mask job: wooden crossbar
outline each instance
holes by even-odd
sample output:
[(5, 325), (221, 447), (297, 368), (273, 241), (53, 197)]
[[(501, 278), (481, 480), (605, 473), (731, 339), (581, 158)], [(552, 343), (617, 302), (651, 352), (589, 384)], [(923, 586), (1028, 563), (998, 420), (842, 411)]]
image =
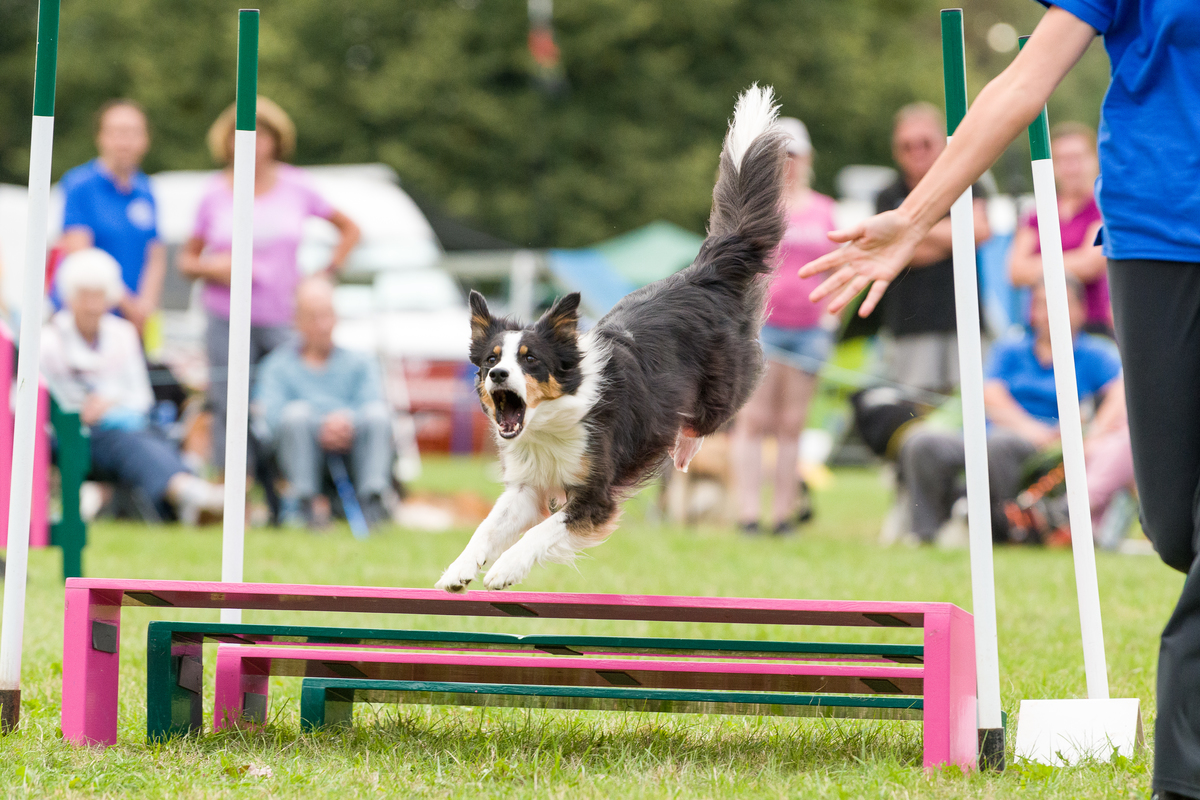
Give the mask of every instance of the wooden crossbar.
[(924, 701), (920, 697), (863, 696), (675, 690), (616, 687), (569, 686), (536, 686), (501, 684), (306, 678), (301, 687), (301, 729), (310, 730), (324, 726), (350, 726), (355, 702), (557, 709), (807, 717), (836, 717), (866, 719), (920, 720)]
[(726, 659), (758, 659), (919, 664), (923, 659), (923, 646), (869, 643), (859, 644), (836, 643), (535, 634), (527, 635), (468, 632), (367, 629), (280, 625), (259, 625), (164, 621), (152, 621), (147, 628), (147, 737), (151, 742), (202, 729), (203, 658), (200, 647), (204, 641), (272, 647), (284, 645), (324, 647), (409, 649), (541, 654), (582, 657), (616, 655)]

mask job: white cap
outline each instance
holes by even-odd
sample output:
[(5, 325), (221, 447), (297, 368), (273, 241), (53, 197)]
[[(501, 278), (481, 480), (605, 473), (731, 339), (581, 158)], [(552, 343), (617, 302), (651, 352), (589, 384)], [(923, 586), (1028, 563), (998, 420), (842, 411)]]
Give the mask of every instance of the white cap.
[(787, 143), (786, 148), (789, 155), (805, 156), (812, 154), (812, 144), (806, 126), (799, 119), (792, 117), (779, 117), (777, 123), (787, 137)]

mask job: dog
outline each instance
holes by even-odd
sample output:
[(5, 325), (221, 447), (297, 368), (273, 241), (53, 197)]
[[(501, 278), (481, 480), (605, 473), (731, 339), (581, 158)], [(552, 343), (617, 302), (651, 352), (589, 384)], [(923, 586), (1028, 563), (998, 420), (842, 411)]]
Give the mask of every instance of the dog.
[(463, 591), (485, 564), (491, 564), (482, 581), (494, 591), (520, 583), (539, 562), (569, 563), (580, 550), (600, 544), (617, 526), (620, 501), (670, 461), (683, 472), (705, 438), (734, 416), (750, 396), (764, 369), (759, 337), (770, 261), (785, 228), (782, 206), (785, 136), (774, 123), (778, 112), (771, 88), (754, 85), (740, 96), (723, 148), (706, 238), (692, 266), (629, 294), (587, 332), (578, 331), (579, 293), (564, 295), (532, 326), (492, 315), (482, 295), (472, 291), (470, 359), (477, 368), (476, 389), (497, 438), (505, 490), (458, 558), (446, 570), (435, 586), (451, 592)]

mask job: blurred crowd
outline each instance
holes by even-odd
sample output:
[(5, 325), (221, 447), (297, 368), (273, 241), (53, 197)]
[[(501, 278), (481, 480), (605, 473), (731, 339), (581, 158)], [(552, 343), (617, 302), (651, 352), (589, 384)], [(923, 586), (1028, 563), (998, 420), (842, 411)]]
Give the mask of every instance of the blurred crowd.
[[(200, 445), (189, 444), (159, 411), (165, 394), (160, 380), (152, 386), (141, 334), (159, 306), (167, 266), (154, 197), (140, 165), (150, 145), (149, 122), (138, 103), (121, 99), (106, 103), (96, 114), (96, 158), (64, 174), (65, 216), (49, 283), (56, 310), (44, 327), (43, 374), (55, 401), (91, 427), (92, 479), (108, 487), (101, 503), (124, 502), (148, 518), (197, 521), (222, 509), (231, 268), (233, 107), (224, 111), (207, 132), (208, 147), (222, 169), (210, 179), (177, 262), (181, 275), (201, 283), (209, 380), (204, 406), (211, 423)], [(355, 223), (321, 196), (303, 171), (286, 163), (295, 149), (296, 129), (278, 104), (258, 98), (250, 357), (253, 378), (248, 470), (259, 480), (274, 520), (320, 528), (350, 501), (369, 525), (386, 520), (394, 497), (392, 420), (375, 359), (334, 345), (334, 282), (361, 235)], [(769, 289), (762, 340), (769, 361), (763, 382), (725, 435), (709, 443), (697, 466), (722, 483), (726, 508), (744, 535), (790, 534), (813, 514), (800, 463), (801, 443), (819, 377), (847, 323), (808, 298), (822, 277), (799, 279), (797, 269), (834, 248), (835, 201), (813, 190), (814, 151), (805, 124), (791, 117), (780, 120), (788, 137), (787, 226)], [(949, 218), (933, 226), (875, 313), (879, 327), (875, 380), (851, 398), (856, 434), (893, 468), (897, 498), (882, 530), (885, 542), (960, 544), (965, 530), (964, 448), (957, 404), (959, 353)], [(997, 540), (1056, 543), (1067, 537), (1055, 394), (1036, 215), (1021, 218), (1009, 255), (1010, 283), (1031, 289), (1025, 325), (988, 343), (985, 392), (994, 531)], [(1054, 129), (1052, 146), (1075, 345), (1079, 398), (1084, 413), (1094, 529), (1105, 542), (1118, 541), (1133, 519), (1132, 466), (1104, 260), (1098, 241), (1102, 221), (1092, 191), (1099, 170), (1094, 130), (1072, 123)], [(897, 208), (946, 146), (944, 119), (936, 106), (916, 102), (895, 113), (891, 145), (898, 176), (875, 197), (876, 212)], [(339, 235), (325, 269), (306, 277), (296, 262), (303, 227), (311, 216), (330, 221)], [(985, 188), (974, 187), (976, 245), (990, 238)], [(676, 475), (667, 496), (687, 517), (688, 480)], [(771, 488), (769, 511), (762, 515), (763, 486)]]
[[(163, 424), (176, 416), (158, 414), (163, 381), (152, 387), (141, 334), (159, 306), (166, 267), (164, 247), (158, 235), (155, 199), (140, 164), (150, 145), (148, 120), (140, 105), (127, 99), (106, 103), (96, 114), (96, 159), (66, 172), (61, 183), (65, 199), (63, 230), (49, 280), (57, 310), (45, 325), (41, 368), (52, 397), (64, 410), (77, 412), (91, 433), (91, 479), (110, 488), (100, 504), (124, 497), (142, 517), (193, 522), (222, 511), (233, 215), (232, 166), (235, 114), (232, 105), (213, 123), (206, 138), (214, 160), (223, 167), (206, 186), (190, 235), (179, 256), (180, 273), (201, 283), (209, 377), (205, 408), (209, 425), (199, 447), (187, 448), (177, 430)], [(392, 458), (390, 415), (375, 359), (334, 345), (334, 280), (360, 237), (358, 226), (316, 192), (303, 171), (286, 163), (295, 148), (295, 129), (287, 114), (269, 99), (258, 98), (250, 346), (252, 382), (248, 469), (259, 480), (276, 519), (317, 528), (327, 525), (336, 504), (352, 503), (367, 525), (387, 520)], [(303, 226), (310, 216), (329, 220), (340, 236), (325, 269), (305, 277), (296, 262)]]
[[(879, 323), (877, 380), (852, 396), (856, 433), (893, 468), (896, 500), (880, 534), (884, 542), (962, 546), (966, 543), (965, 459), (958, 391), (959, 365), (950, 219), (946, 217), (929, 231), (874, 313)], [(787, 202), (788, 224), (770, 294), (762, 340), (768, 356), (767, 377), (735, 422), (731, 435), (731, 480), (739, 528), (748, 535), (761, 533), (762, 445), (764, 438), (775, 439), (773, 495), (766, 529), (778, 535), (788, 534), (814, 513), (798, 474), (797, 453), (817, 378), (831, 350), (832, 334), (843, 324), (807, 298), (823, 276), (799, 279), (795, 270), (837, 246), (826, 235), (835, 229), (831, 199), (810, 190), (813, 155), (808, 135), (800, 120), (784, 119), (790, 140)], [(1070, 542), (1050, 340), (1036, 214), (1022, 217), (1009, 254), (1008, 275), (1013, 286), (1030, 288), (1025, 324), (986, 344), (984, 401), (988, 427), (988, 464), (994, 539), (1004, 542), (1063, 544)], [(1051, 138), (1080, 404), (1085, 422), (1085, 444), (1094, 534), (1103, 546), (1116, 547), (1136, 518), (1132, 460), (1119, 355), (1114, 341), (1105, 261), (1100, 245), (1101, 216), (1092, 192), (1099, 170), (1094, 130), (1070, 122), (1054, 129)], [(902, 108), (894, 116), (892, 147), (898, 177), (876, 195), (876, 213), (896, 209), (933, 165), (946, 143), (944, 118), (935, 106), (917, 102)], [(976, 247), (990, 238), (984, 186), (972, 188)]]

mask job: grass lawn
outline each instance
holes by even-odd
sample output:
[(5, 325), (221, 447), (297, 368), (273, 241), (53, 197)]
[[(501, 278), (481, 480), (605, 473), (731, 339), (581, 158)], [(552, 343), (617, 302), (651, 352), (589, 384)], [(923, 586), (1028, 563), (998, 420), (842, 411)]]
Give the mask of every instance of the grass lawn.
[[(122, 630), (120, 745), (104, 750), (74, 749), (58, 738), (63, 603), (57, 552), (33, 552), (25, 640), (22, 726), (16, 735), (0, 738), (0, 797), (261, 797), (715, 797), (926, 798), (1139, 798), (1149, 796), (1150, 757), (1059, 770), (1018, 765), (1002, 775), (923, 772), (919, 723), (387, 706), (363, 710), (352, 733), (300, 735), (297, 680), (273, 679), (271, 723), (263, 733), (208, 734), (153, 747), (145, 745), (145, 622), (173, 614), (168, 610), (126, 610)], [(833, 484), (816, 496), (817, 518), (798, 538), (745, 540), (724, 529), (683, 530), (646, 523), (646, 496), (631, 500), (620, 531), (576, 564), (538, 570), (521, 588), (535, 590), (851, 599), (950, 601), (971, 609), (967, 552), (879, 548), (873, 540), (889, 497), (873, 472), (839, 471)], [(1021, 698), (1082, 697), (1085, 687), (1070, 552), (1006, 549), (996, 552), (1002, 695), (1015, 741), (1015, 713)], [(342, 527), (324, 535), (255, 529), (247, 537), (246, 580), (427, 587), (464, 545), (469, 530), (432, 534), (392, 529), (359, 543)], [(1183, 581), (1155, 559), (1097, 554), (1112, 696), (1140, 698), (1148, 733), (1152, 732), (1157, 639)], [(90, 576), (215, 580), (220, 574), (220, 531), (104, 524), (93, 526), (84, 566)], [(767, 626), (714, 629), (696, 625), (522, 620), (434, 619), (250, 612), (245, 621), (534, 632), (769, 637), (787, 634)], [(483, 460), (427, 460), (423, 489), (499, 493)], [(919, 643), (919, 632), (804, 629), (805, 638), (883, 637), (882, 641)], [(207, 719), (211, 719), (213, 652), (207, 654)], [(216, 621), (215, 611), (176, 612), (174, 618)]]

